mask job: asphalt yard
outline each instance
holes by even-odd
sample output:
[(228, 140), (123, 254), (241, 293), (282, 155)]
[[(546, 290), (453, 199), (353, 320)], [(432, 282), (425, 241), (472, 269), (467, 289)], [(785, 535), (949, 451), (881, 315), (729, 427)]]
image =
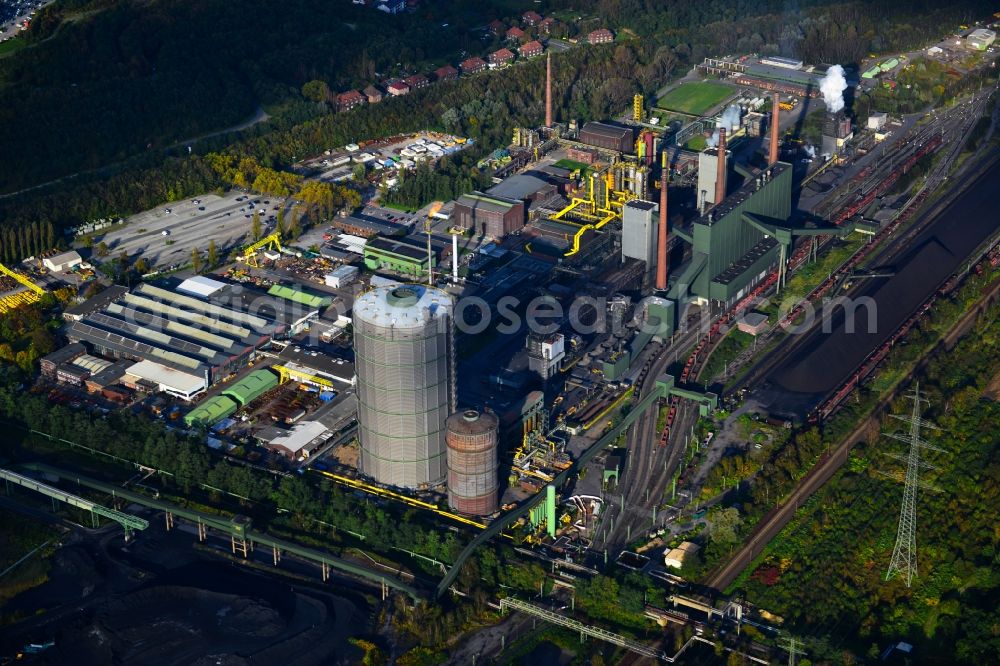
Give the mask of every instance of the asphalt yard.
[(134, 258), (144, 257), (152, 268), (166, 269), (189, 262), (192, 249), (206, 250), (210, 240), (214, 240), (220, 251), (242, 245), (250, 236), (253, 212), (258, 211), (264, 234), (275, 227), (278, 209), (285, 204), (285, 200), (264, 196), (254, 196), (235, 190), (223, 195), (207, 194), (195, 199), (166, 204), (128, 218), (126, 226), (112, 231), (98, 240), (106, 243), (113, 256), (125, 252)]

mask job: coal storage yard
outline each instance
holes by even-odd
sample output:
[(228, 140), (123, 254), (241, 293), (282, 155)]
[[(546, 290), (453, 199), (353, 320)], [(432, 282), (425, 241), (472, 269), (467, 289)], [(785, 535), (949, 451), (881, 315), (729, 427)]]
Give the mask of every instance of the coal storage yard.
[(773, 369), (761, 384), (755, 396), (771, 416), (801, 420), (825, 398), (844, 384), (869, 355), (889, 339), (893, 334), (949, 276), (959, 270), (970, 254), (1000, 227), (1000, 220), (995, 211), (995, 193), (1000, 187), (1000, 164), (995, 164), (956, 200), (946, 207), (933, 223), (891, 262), (895, 270), (894, 277), (870, 279), (851, 298), (872, 297), (876, 305), (872, 309), (877, 325), (869, 332), (869, 310), (862, 305), (854, 309), (853, 333), (847, 331), (844, 308), (836, 307), (826, 333), (819, 327), (814, 328), (784, 361)]

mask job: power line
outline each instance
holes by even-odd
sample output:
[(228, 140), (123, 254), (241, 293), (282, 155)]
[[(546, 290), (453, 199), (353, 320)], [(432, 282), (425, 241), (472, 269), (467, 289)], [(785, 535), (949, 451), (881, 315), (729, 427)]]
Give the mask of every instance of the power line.
[(789, 636), (786, 644), (782, 646), (786, 649), (789, 655), (789, 666), (795, 666), (796, 662), (796, 657), (800, 655), (805, 655), (805, 652), (799, 647), (800, 643), (794, 636)]
[(907, 462), (904, 489), (896, 540), (886, 578), (888, 582), (896, 573), (904, 577), (908, 588), (917, 573), (917, 550), (915, 537), (917, 525), (916, 512), (917, 490), (921, 487), (929, 487), (919, 480), (920, 467), (935, 469), (920, 458), (921, 449), (943, 450), (929, 444), (919, 436), (921, 428), (940, 430), (937, 426), (922, 419), (920, 415), (922, 404), (929, 403), (927, 399), (920, 397), (919, 383), (915, 383), (914, 392), (906, 396), (913, 401), (911, 416), (889, 415), (911, 426), (908, 433), (884, 433), (888, 437), (909, 443), (909, 452), (905, 459), (900, 456), (891, 455)]

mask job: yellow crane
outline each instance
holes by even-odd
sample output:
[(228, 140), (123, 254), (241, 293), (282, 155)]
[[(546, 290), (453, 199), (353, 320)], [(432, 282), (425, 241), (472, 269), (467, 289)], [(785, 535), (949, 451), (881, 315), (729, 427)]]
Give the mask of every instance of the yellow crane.
[(6, 295), (0, 298), (0, 313), (5, 313), (18, 307), (34, 303), (39, 301), (41, 297), (47, 292), (26, 277), (0, 264), (0, 274), (10, 278), (26, 288), (26, 291), (22, 291)]
[(250, 266), (259, 267), (256, 257), (258, 250), (267, 247), (271, 247), (280, 252), (282, 249), (280, 232), (277, 231), (246, 247), (243, 251), (243, 260)]
[(282, 385), (293, 378), (308, 383), (315, 384), (331, 390), (335, 389), (333, 382), (324, 378), (304, 370), (299, 369), (282, 365), (274, 365), (271, 369), (278, 372)]

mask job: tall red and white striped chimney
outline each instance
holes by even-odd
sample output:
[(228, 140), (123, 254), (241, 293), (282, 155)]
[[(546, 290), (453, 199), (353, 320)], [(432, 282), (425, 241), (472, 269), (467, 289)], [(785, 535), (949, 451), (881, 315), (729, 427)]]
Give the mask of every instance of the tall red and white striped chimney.
[(656, 290), (667, 290), (668, 261), (667, 250), (669, 229), (667, 212), (668, 198), (668, 176), (667, 153), (665, 149), (662, 154), (659, 212), (658, 237), (657, 236)]
[(549, 128), (553, 127), (552, 106), (552, 100), (551, 79), (552, 75), (551, 64), (551, 53), (547, 54), (546, 69), (545, 111), (545, 126)]
[(717, 151), (717, 176), (715, 198), (715, 205), (719, 205), (726, 196), (726, 127), (720, 127)]
[(770, 138), (770, 145), (768, 162), (769, 166), (775, 164), (779, 158), (779, 119), (780, 105), (778, 93), (773, 93), (773, 100), (772, 116), (770, 126), (771, 133)]

